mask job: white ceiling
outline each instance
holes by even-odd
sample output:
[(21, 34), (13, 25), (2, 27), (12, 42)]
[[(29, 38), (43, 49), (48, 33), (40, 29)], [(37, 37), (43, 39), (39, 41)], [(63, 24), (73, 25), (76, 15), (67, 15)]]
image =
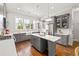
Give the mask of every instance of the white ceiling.
[[(5, 4), (7, 5), (7, 10), (8, 12), (12, 12), (21, 13), (22, 14), (31, 16), (36, 17), (48, 17), (48, 12), (49, 14), (49, 16), (51, 16), (55, 14), (60, 11), (64, 11), (62, 10), (67, 9), (73, 7), (78, 6), (79, 4), (75, 3), (49, 3), (51, 4), (45, 3), (9, 3)], [(20, 8), (18, 11), (17, 8)]]
[[(8, 4), (7, 5), (7, 10), (11, 12), (15, 12), (22, 13), (28, 15), (37, 17), (41, 17), (48, 16), (48, 4), (42, 4), (30, 3), (10, 3)], [(17, 10), (17, 8), (20, 8), (20, 10)]]

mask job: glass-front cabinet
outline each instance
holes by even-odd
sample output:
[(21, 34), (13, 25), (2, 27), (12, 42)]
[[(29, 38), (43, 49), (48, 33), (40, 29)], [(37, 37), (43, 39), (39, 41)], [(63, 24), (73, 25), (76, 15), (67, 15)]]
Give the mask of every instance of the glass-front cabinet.
[(57, 41), (57, 43), (64, 45), (68, 45), (69, 37), (69, 32), (70, 34), (69, 30), (69, 27), (70, 15), (69, 13), (65, 14), (56, 16), (54, 16), (54, 28), (56, 28), (52, 30), (54, 30), (54, 35), (61, 37), (61, 40)]
[(55, 16), (56, 21), (55, 19), (56, 23), (56, 27), (59, 28), (63, 28), (67, 29), (69, 26), (69, 18), (70, 14), (63, 14), (65, 15)]

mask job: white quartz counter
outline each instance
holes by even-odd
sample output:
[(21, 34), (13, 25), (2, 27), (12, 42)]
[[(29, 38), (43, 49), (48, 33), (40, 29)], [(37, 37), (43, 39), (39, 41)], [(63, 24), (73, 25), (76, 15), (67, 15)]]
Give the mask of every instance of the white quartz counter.
[(15, 45), (14, 39), (8, 39), (6, 40), (1, 40), (0, 43), (0, 56), (17, 56)]
[(69, 35), (69, 33), (56, 33), (56, 35)]
[(38, 34), (33, 34), (31, 35), (36, 36), (47, 40), (50, 41), (54, 42), (62, 38), (59, 37), (50, 35), (44, 35), (46, 36)]
[(17, 33), (7, 34), (8, 35), (17, 34), (22, 33), (26, 33), (26, 35), (31, 35), (39, 37), (50, 41), (54, 42), (62, 38), (59, 37), (50, 35), (47, 35), (43, 36), (45, 35), (41, 35), (38, 33), (32, 34), (32, 33), (20, 32), (15, 32)]

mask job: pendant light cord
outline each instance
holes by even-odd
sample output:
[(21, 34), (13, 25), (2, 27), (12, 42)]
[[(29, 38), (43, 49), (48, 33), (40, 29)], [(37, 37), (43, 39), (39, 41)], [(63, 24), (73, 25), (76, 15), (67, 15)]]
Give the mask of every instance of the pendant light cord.
[(49, 9), (49, 2), (48, 5), (48, 19), (49, 17), (49, 12), (50, 14)]

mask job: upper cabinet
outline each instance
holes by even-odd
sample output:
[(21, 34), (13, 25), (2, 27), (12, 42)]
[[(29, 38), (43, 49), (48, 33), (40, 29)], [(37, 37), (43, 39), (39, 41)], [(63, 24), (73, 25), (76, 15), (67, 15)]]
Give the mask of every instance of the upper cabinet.
[(55, 16), (55, 21), (57, 29), (58, 28), (67, 28), (65, 29), (69, 28), (69, 20), (70, 14), (65, 14), (63, 15)]

